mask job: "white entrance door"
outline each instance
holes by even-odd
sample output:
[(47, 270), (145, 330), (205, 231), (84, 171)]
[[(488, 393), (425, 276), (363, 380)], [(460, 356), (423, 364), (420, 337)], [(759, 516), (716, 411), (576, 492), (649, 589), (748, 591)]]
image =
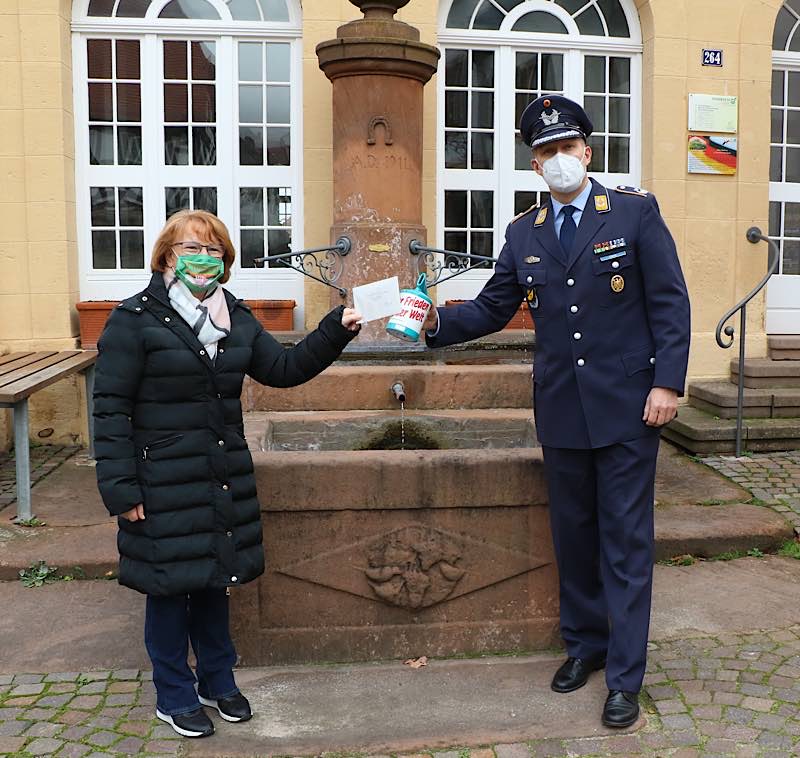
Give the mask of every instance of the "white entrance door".
[(299, 81), (302, 62), (300, 3), (277, 0), (226, 2), (219, 0), (139, 0), (128, 2), (77, 0), (75, 8), (73, 42), (78, 238), (81, 267), (81, 297), (92, 300), (114, 300), (129, 296), (150, 280), (150, 251), (166, 219), (181, 208), (202, 209), (215, 213), (227, 224), (238, 253), (230, 289), (245, 299), (295, 299), (295, 327), (303, 324), (303, 276), (278, 262), (265, 266), (255, 259), (302, 247), (302, 100)]
[(800, 2), (792, 0), (784, 5), (777, 18), (774, 40), (772, 89), (769, 235), (778, 242), (780, 249), (780, 263), (776, 273), (768, 283), (766, 329), (769, 334), (800, 334), (800, 53), (794, 52), (800, 42)]

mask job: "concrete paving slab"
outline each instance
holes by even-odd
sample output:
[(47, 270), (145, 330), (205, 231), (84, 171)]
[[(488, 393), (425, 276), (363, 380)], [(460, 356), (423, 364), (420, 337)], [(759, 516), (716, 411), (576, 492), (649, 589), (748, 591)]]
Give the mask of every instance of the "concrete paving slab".
[(798, 588), (800, 584), (800, 560), (771, 556), (761, 558), (745, 558), (724, 562), (703, 562), (690, 566), (656, 566), (653, 610), (650, 635), (652, 640), (673, 639), (744, 632), (751, 632), (755, 629), (779, 629), (800, 623), (800, 610), (798, 604)]
[(401, 663), (294, 668), (242, 672), (238, 681), (254, 705), (255, 719), (241, 726), (218, 723), (215, 737), (185, 744), (185, 754), (194, 758), (221, 758), (225, 756), (304, 755), (328, 751), (353, 750), (376, 754), (461, 745), (519, 742), (532, 739), (601, 736), (613, 733), (601, 725), (599, 716), (607, 692), (602, 674), (593, 676), (586, 687), (568, 695), (555, 695), (548, 687), (553, 673), (564, 658), (559, 655), (430, 662), (426, 668), (413, 670)]
[(68, 572), (79, 566), (88, 578), (102, 577), (109, 571), (116, 572), (118, 560), (116, 545), (116, 519), (110, 517), (103, 504), (96, 486), (95, 470), (84, 454), (69, 459), (32, 488), (32, 510), (38, 519), (46, 523), (44, 527), (25, 528), (14, 525), (8, 520), (17, 513), (13, 506), (3, 511), (0, 529), (0, 580), (17, 580), (19, 571), (40, 560)]
[(116, 581), (62, 581), (36, 588), (27, 588), (20, 582), (0, 582), (0, 608), (5, 610), (0, 615), (0, 674), (44, 671), (51, 672), (97, 670), (117, 668), (150, 668), (143, 641), (144, 613), (144, 595), (120, 586)]

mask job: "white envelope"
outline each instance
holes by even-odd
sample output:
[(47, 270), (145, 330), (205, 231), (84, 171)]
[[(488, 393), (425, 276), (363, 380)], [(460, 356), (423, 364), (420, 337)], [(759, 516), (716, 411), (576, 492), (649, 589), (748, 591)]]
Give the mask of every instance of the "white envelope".
[(395, 315), (401, 310), (399, 285), (398, 276), (389, 278), (354, 287), (353, 291), (354, 309), (363, 317), (359, 324)]

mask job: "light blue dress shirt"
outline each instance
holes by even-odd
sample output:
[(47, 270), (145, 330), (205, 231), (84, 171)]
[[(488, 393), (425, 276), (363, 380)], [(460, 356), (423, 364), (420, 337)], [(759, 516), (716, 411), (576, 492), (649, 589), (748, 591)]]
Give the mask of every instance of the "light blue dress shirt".
[[(576, 208), (572, 217), (577, 228), (579, 226), (582, 215), (589, 197), (592, 191), (592, 183), (589, 181), (583, 191), (574, 199), (569, 204)], [(565, 205), (557, 201), (551, 196), (554, 216), (554, 221), (556, 236), (560, 238), (560, 231), (565, 215), (561, 212)]]

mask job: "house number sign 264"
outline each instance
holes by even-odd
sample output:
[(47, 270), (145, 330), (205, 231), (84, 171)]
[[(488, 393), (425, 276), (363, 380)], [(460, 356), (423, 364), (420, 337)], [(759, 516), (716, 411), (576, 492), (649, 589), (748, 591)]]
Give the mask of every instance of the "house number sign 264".
[(714, 66), (721, 67), (723, 64), (723, 50), (703, 49), (702, 54), (702, 66)]

